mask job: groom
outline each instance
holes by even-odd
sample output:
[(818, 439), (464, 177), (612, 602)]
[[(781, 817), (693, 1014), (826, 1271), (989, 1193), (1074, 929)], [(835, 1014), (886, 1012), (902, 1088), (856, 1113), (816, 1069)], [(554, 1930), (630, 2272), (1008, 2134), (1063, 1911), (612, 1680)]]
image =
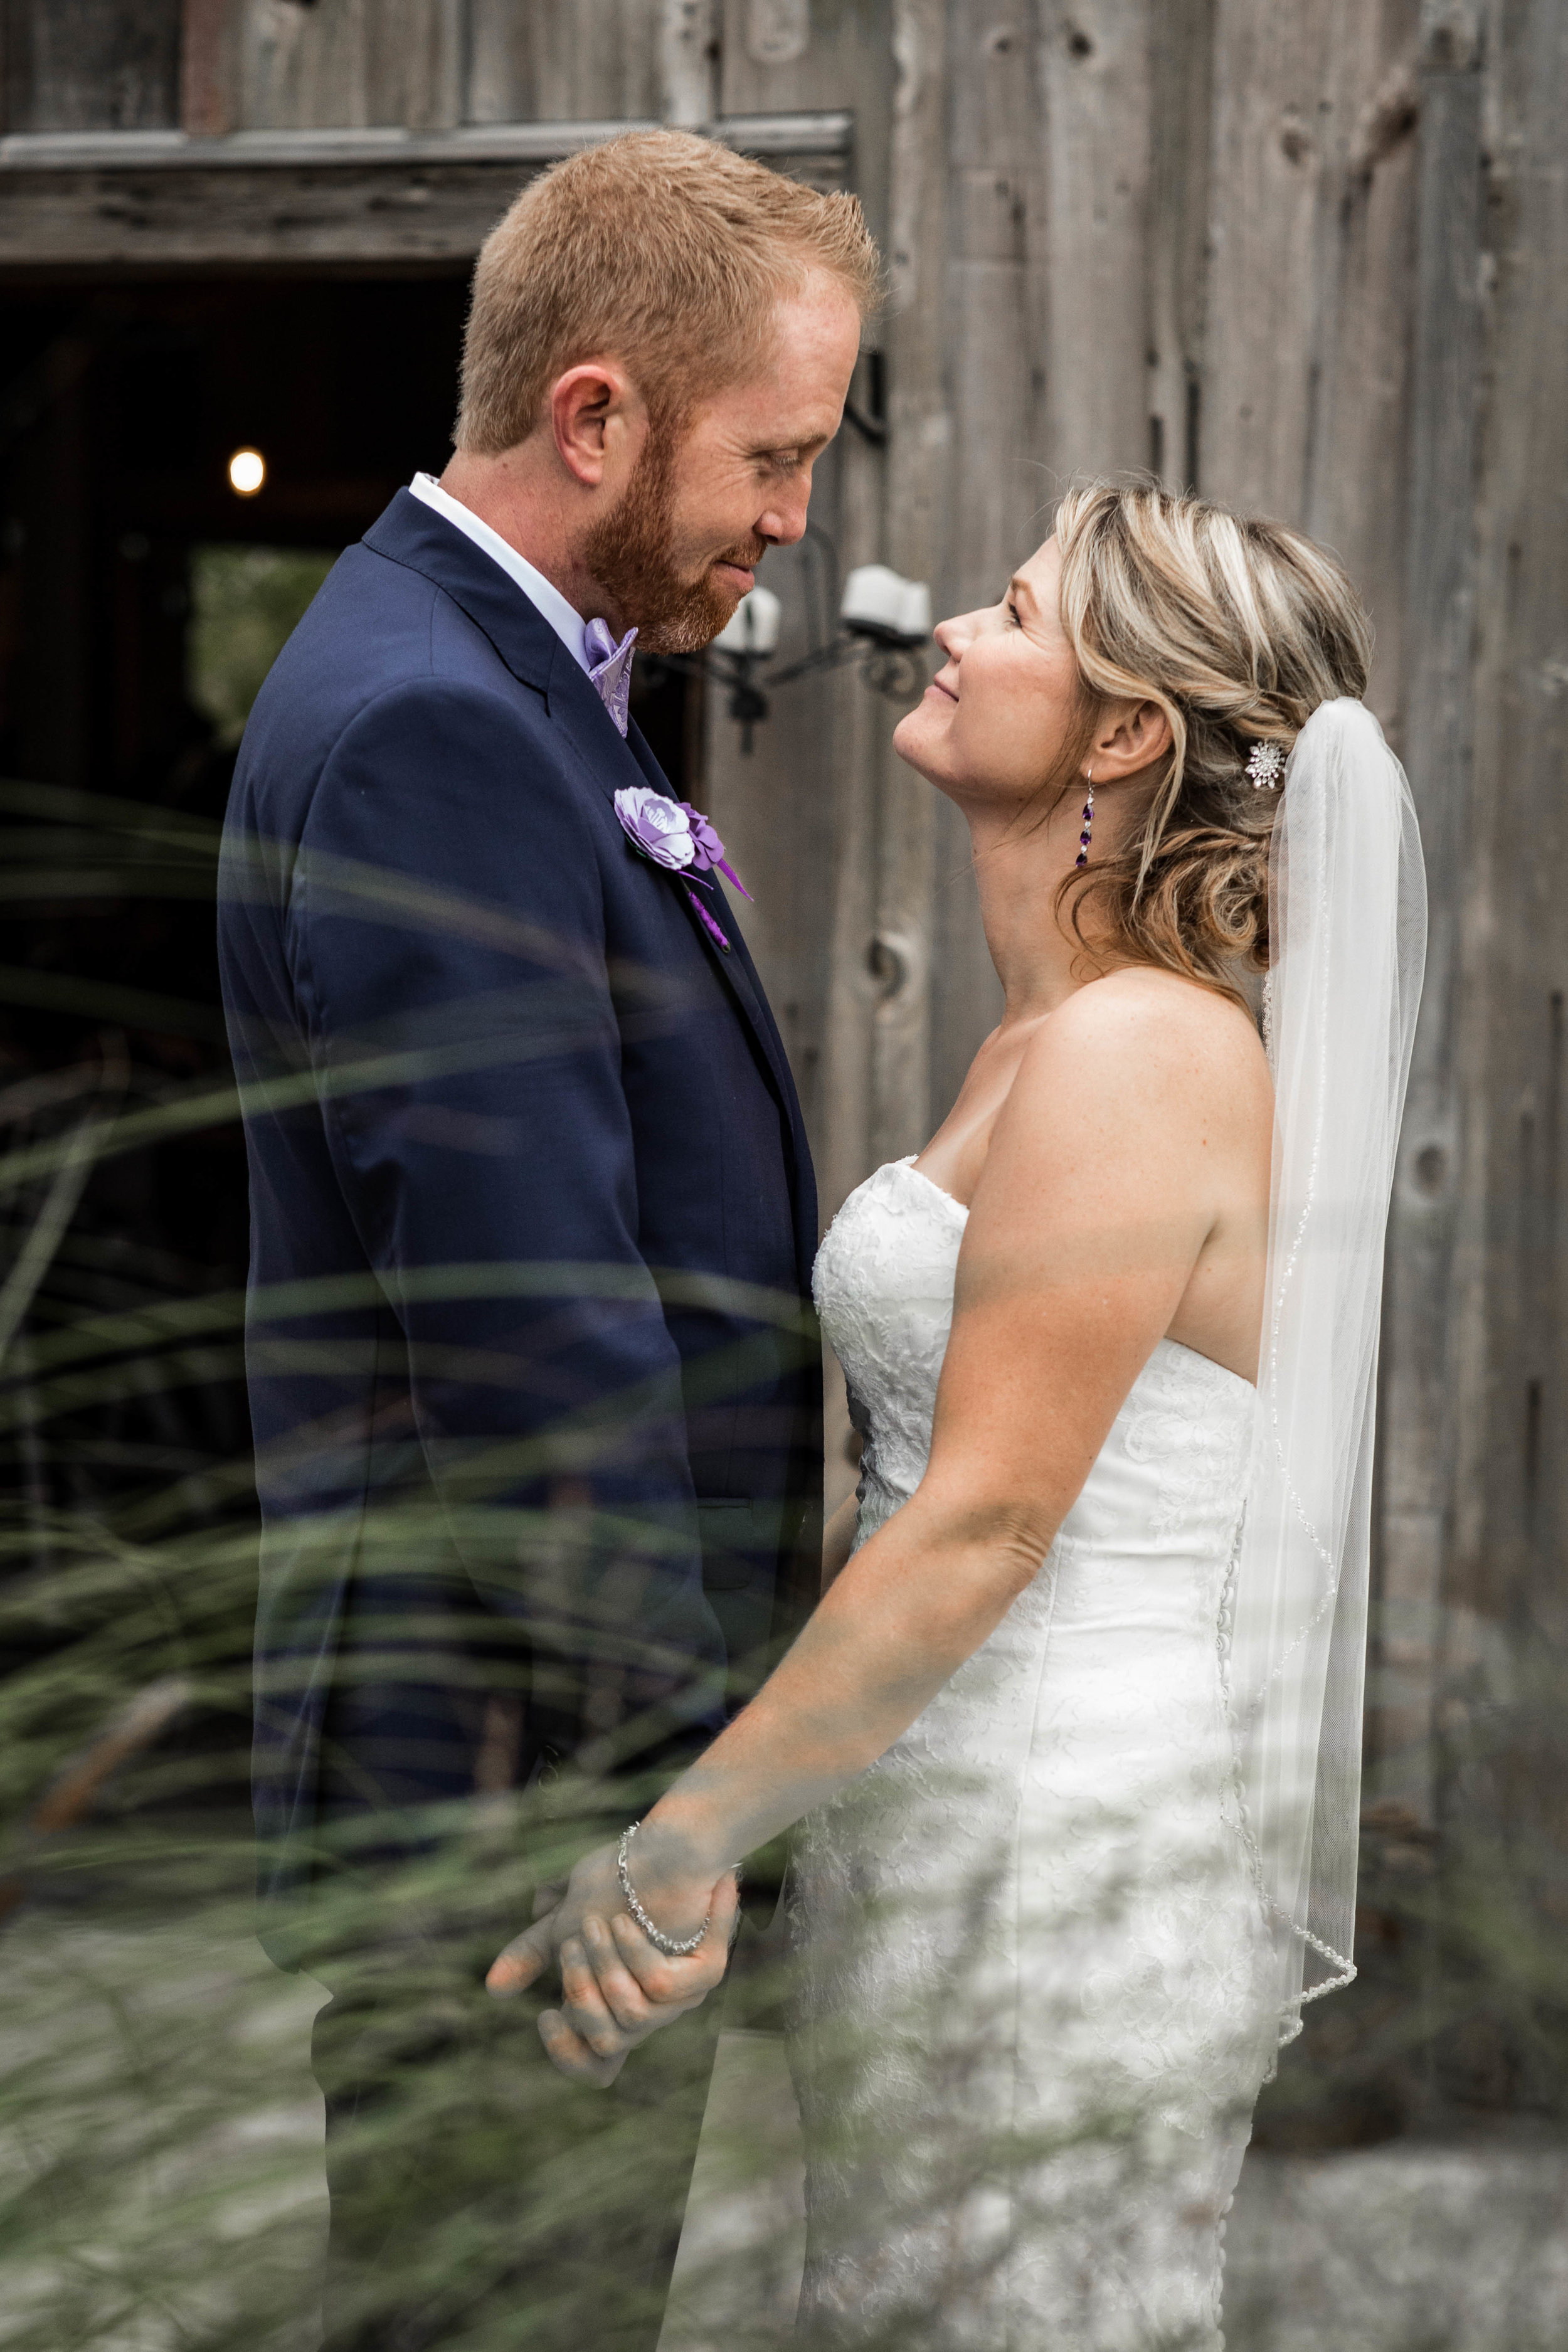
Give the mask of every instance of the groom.
[[(246, 1108), (254, 1214), (248, 1367), (265, 1532), (258, 1648), (256, 1793), (270, 1951), (331, 1987), (316, 2032), (333, 2208), (327, 2340), (333, 2352), (409, 2352), (452, 2342), (639, 2352), (656, 2344), (716, 2028), (700, 2010), (638, 2048), (607, 2093), (552, 2072), (529, 2015), (483, 1996), (484, 1965), (524, 1925), (520, 1895), (647, 1803), (658, 1773), (702, 1742), (816, 1591), (820, 1485), (818, 1369), (807, 1313), (817, 1213), (806, 1141), (781, 1042), (719, 876), (715, 837), (685, 815), (626, 710), (631, 650), (694, 652), (725, 625), (767, 548), (803, 535), (814, 461), (837, 427), (877, 267), (857, 204), (809, 191), (700, 138), (655, 132), (587, 150), (531, 185), (486, 242), (475, 278), (454, 457), (439, 484), (421, 475), (337, 566), (258, 696), (239, 759), (226, 830), (219, 919), (226, 1004)], [(574, 2055), (563, 2021), (546, 2019), (557, 2059)]]

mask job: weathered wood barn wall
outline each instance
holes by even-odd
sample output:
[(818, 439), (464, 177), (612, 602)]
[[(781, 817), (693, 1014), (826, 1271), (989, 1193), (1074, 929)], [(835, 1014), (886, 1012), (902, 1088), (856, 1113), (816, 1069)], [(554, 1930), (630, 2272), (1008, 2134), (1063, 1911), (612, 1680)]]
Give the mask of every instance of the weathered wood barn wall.
[[(1387, 1324), (1377, 1747), (1385, 1790), (1430, 1808), (1433, 1704), (1450, 1733), (1506, 1690), (1501, 1662), (1567, 1640), (1568, 1394), (1559, 1266), (1568, 847), (1559, 794), (1568, 713), (1568, 10), (1554, 0), (5, 0), (0, 267), (8, 280), (155, 270), (411, 273), (460, 264), (531, 168), (625, 120), (705, 125), (791, 169), (859, 189), (889, 261), (880, 421), (868, 365), (856, 393), (872, 433), (847, 428), (822, 467), (816, 513), (842, 566), (877, 557), (932, 583), (939, 611), (992, 597), (1070, 475), (1134, 468), (1300, 522), (1337, 547), (1368, 593), (1379, 633), (1373, 702), (1410, 770), (1425, 827), (1434, 902), (1431, 971), (1396, 1206)], [(710, 695), (705, 791), (759, 897), (752, 924), (802, 1077), (829, 1208), (879, 1160), (915, 1149), (947, 1100), (995, 1003), (958, 828), (889, 755), (890, 708), (844, 672), (783, 689), (750, 757)], [(786, 655), (802, 645), (810, 549), (769, 560), (787, 608)]]

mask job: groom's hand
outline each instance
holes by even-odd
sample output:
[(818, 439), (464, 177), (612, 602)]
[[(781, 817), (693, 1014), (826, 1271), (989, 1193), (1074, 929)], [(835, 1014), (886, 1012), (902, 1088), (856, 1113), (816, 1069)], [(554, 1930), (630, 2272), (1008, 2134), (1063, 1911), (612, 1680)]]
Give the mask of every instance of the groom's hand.
[(738, 1910), (738, 1885), (730, 1873), (714, 1888), (708, 1932), (692, 1955), (674, 1958), (658, 1952), (622, 1908), (614, 1848), (605, 1848), (579, 1863), (563, 1898), (499, 1954), (486, 1979), (489, 1991), (502, 1997), (523, 1991), (556, 1963), (562, 1975), (563, 2006), (542, 2012), (537, 2024), (542, 2044), (558, 2071), (600, 2087), (609, 2085), (637, 2042), (697, 2007), (723, 1978)]
[(565, 1939), (560, 1954), (563, 1999), (562, 2010), (542, 2014), (539, 2029), (547, 2053), (560, 2071), (604, 2084), (614, 2079), (630, 2051), (655, 2032), (699, 2006), (723, 1976), (729, 1948), (728, 1929), (718, 1921), (718, 1902), (710, 1936), (719, 1937), (715, 1948), (675, 1960), (659, 1954), (625, 1913), (607, 1922), (591, 1914), (584, 1921), (582, 1935)]

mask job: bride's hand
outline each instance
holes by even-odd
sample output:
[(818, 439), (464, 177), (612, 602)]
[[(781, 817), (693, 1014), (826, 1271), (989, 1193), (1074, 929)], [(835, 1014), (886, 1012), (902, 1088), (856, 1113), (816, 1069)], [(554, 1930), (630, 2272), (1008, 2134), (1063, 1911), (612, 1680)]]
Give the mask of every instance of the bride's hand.
[(537, 2025), (546, 2053), (563, 2074), (605, 2087), (615, 2079), (630, 2051), (651, 2033), (698, 2006), (724, 1975), (738, 1905), (738, 1887), (731, 1873), (700, 1894), (689, 1887), (668, 1906), (674, 1920), (685, 1907), (700, 1917), (712, 1897), (707, 1934), (693, 1954), (677, 1958), (659, 1953), (625, 1911), (614, 1846), (605, 1846), (583, 1858), (560, 1900), (497, 1957), (485, 1981), (491, 1993), (504, 1997), (523, 1991), (555, 1961), (561, 1968), (563, 2004), (542, 2013)]

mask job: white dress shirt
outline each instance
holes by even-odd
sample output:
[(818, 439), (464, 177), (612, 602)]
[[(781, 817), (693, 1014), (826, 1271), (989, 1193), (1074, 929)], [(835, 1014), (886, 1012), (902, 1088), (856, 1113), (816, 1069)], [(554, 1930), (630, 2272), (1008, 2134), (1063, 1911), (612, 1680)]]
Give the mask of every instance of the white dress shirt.
[(584, 620), (554, 585), (479, 517), (447, 492), (428, 473), (416, 473), (410, 486), (411, 494), (442, 516), (479, 547), (514, 581), (550, 625), (585, 673), (592, 667), (584, 642)]

